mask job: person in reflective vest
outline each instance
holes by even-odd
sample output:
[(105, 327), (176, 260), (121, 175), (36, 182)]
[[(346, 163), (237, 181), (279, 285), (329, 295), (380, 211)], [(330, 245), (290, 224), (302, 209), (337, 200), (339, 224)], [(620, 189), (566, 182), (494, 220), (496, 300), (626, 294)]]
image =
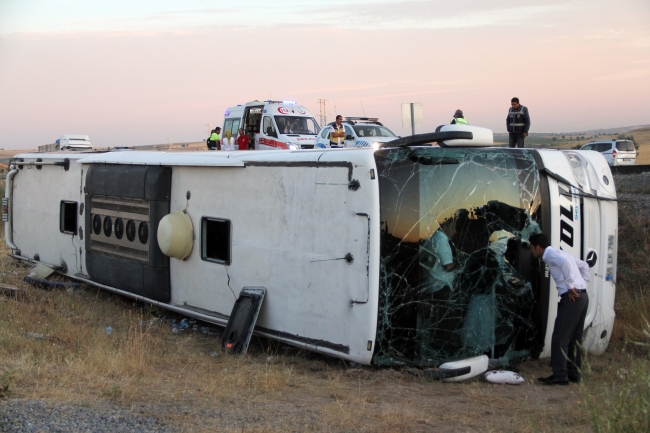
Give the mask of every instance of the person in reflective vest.
[(458, 109), (459, 110), (456, 110), (452, 119), (451, 124), (468, 125), (470, 124), (465, 120), (462, 110)]
[(345, 144), (344, 145), (345, 136), (346, 136), (344, 128), (342, 124), (342, 116), (337, 114), (336, 118), (336, 122), (330, 126), (330, 148), (343, 148)]
[(518, 97), (511, 98), (511, 107), (506, 118), (507, 130), (509, 133), (509, 147), (515, 147), (524, 148), (524, 141), (528, 134), (530, 126), (530, 116), (527, 107), (520, 105)]
[(208, 139), (207, 145), (209, 150), (216, 150), (221, 147), (220, 146), (221, 139), (219, 134), (222, 128), (218, 127), (212, 131), (211, 135)]

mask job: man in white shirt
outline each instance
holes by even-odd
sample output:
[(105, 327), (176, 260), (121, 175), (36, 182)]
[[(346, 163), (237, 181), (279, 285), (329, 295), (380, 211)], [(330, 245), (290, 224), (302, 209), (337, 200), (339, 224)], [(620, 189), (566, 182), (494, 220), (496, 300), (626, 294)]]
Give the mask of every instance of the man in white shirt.
[(533, 257), (543, 260), (547, 265), (557, 287), (560, 298), (551, 343), (551, 363), (553, 370), (553, 375), (546, 378), (537, 378), (541, 382), (551, 385), (567, 385), (569, 380), (576, 383), (580, 381), (581, 355), (581, 348), (584, 324), (589, 302), (586, 283), (589, 279), (588, 265), (583, 261), (574, 258), (564, 251), (549, 246), (549, 242), (546, 235), (539, 233), (530, 236), (529, 240)]

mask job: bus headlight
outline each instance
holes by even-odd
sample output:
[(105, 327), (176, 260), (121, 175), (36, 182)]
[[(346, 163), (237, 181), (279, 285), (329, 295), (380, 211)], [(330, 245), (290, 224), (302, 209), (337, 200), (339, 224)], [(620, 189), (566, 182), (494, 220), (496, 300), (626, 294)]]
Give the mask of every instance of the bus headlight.
[(299, 145), (293, 144), (289, 144), (289, 149), (292, 150), (298, 150), (300, 149)]
[(589, 177), (587, 173), (587, 162), (582, 156), (577, 153), (569, 151), (564, 151), (567, 157), (571, 166), (574, 176), (579, 185), (587, 192), (590, 188), (589, 181)]
[(377, 148), (378, 150), (381, 144), (380, 142), (373, 142), (371, 145), (372, 148), (376, 150)]

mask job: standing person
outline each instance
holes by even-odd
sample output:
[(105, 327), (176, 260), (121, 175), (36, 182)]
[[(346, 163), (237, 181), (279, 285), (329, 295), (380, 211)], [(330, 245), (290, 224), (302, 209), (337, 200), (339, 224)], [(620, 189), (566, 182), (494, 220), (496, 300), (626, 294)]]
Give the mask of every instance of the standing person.
[(245, 134), (243, 129), (241, 127), (238, 131), (237, 144), (238, 142), (238, 150), (247, 150), (249, 145), (249, 137)]
[(581, 355), (581, 347), (585, 320), (589, 302), (588, 295), (586, 291), (586, 281), (589, 281), (588, 266), (584, 261), (577, 260), (564, 251), (549, 246), (549, 242), (546, 235), (540, 233), (530, 235), (531, 253), (535, 258), (544, 260), (556, 284), (560, 298), (551, 343), (551, 363), (554, 375), (537, 380), (549, 385), (567, 385), (569, 381), (576, 383), (580, 381)]
[(216, 140), (215, 138), (216, 145), (214, 149), (212, 150), (221, 150), (221, 136), (220, 138), (221, 129), (220, 127), (216, 127), (215, 130), (216, 136)]
[(330, 148), (343, 148), (345, 144), (344, 142), (346, 134), (344, 128), (342, 124), (342, 116), (337, 114), (336, 118), (336, 122), (330, 126)]
[(450, 124), (469, 125), (469, 124), (465, 119), (462, 110), (459, 109), (455, 111), (454, 115)]
[(217, 129), (213, 129), (211, 134), (207, 141), (207, 144), (208, 150), (216, 150), (218, 145), (216, 144), (220, 142), (220, 138), (219, 135), (217, 131), (218, 127)]
[(222, 139), (222, 145), (221, 150), (225, 150), (230, 151), (235, 150), (235, 144), (234, 146), (235, 141), (230, 130), (227, 130), (224, 135), (226, 136)]
[(518, 97), (511, 98), (511, 107), (506, 118), (507, 130), (509, 133), (509, 147), (512, 148), (514, 147), (525, 148), (524, 141), (528, 134), (530, 126), (530, 118), (527, 107), (520, 105)]

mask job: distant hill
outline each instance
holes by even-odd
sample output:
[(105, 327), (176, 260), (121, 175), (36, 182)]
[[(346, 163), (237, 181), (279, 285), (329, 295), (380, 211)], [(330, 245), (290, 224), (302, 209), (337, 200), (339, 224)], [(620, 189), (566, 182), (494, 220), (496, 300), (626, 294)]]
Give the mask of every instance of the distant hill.
[[(559, 132), (537, 133), (532, 133), (529, 135), (542, 137), (547, 136), (559, 136), (563, 135), (568, 136), (605, 135), (624, 134), (636, 129), (649, 128), (650, 124), (646, 124), (644, 125), (628, 126), (624, 127), (608, 128), (594, 129), (590, 130), (567, 132)], [(507, 140), (508, 133), (494, 133), (495, 140), (498, 137), (506, 137), (506, 142)]]
[[(609, 139), (616, 138), (620, 135), (634, 135), (634, 131), (647, 130), (650, 125), (642, 125), (612, 128), (606, 128), (589, 130), (577, 132), (541, 133), (531, 133), (526, 140), (526, 147), (559, 148), (579, 148), (590, 141), (598, 139)], [(508, 142), (508, 133), (494, 133), (494, 140), (495, 144), (503, 144)]]

